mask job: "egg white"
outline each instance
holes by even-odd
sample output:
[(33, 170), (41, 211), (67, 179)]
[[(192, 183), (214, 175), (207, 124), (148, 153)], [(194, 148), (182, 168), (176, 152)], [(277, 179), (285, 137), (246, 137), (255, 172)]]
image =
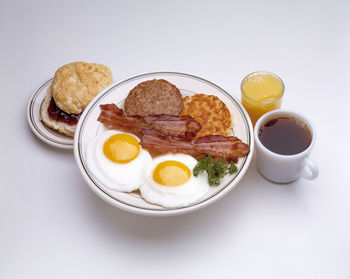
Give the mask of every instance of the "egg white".
[[(143, 183), (144, 185), (147, 176), (150, 171), (152, 164), (152, 158), (148, 151), (143, 149), (140, 145), (140, 151), (137, 157), (129, 163), (121, 164), (112, 161), (105, 156), (103, 152), (103, 146), (106, 140), (111, 136), (115, 134), (129, 134), (124, 132), (110, 130), (97, 136), (88, 143), (86, 149), (86, 160), (88, 167), (94, 176), (105, 186), (113, 190), (124, 192), (130, 192), (139, 188)], [(130, 134), (131, 135), (140, 141), (135, 135)]]
[[(175, 208), (188, 206), (196, 202), (206, 194), (209, 190), (209, 186), (206, 175), (200, 175), (196, 178), (192, 173), (193, 169), (197, 163), (197, 160), (186, 154), (166, 154), (168, 155), (159, 156), (153, 159), (152, 168), (146, 180), (146, 183), (140, 187), (140, 191), (143, 198), (150, 203), (157, 204), (167, 208)], [(168, 160), (174, 160), (185, 164), (191, 171), (191, 177), (186, 183), (178, 186), (167, 186), (161, 185), (154, 181), (153, 176), (153, 172), (157, 165), (162, 162)]]

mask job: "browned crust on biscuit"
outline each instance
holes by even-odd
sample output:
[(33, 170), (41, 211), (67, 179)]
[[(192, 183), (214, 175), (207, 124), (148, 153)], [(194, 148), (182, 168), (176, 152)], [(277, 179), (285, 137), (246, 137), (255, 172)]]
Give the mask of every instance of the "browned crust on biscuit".
[(217, 97), (213, 95), (200, 94), (196, 94), (192, 96), (186, 96), (183, 100), (184, 106), (181, 115), (189, 115), (193, 117), (196, 121), (200, 123), (202, 127), (197, 134), (197, 137), (200, 137), (208, 135), (217, 135), (230, 136), (232, 124), (231, 115), (225, 103), (223, 102)]
[(135, 115), (148, 116), (146, 115), (162, 114), (173, 115), (178, 116), (182, 110), (183, 106), (182, 96), (179, 90), (176, 86), (169, 82), (163, 79), (155, 79), (153, 80), (146, 81), (139, 84), (129, 92), (129, 94), (125, 101), (124, 105), (124, 109), (125, 113), (129, 116)]
[(101, 64), (81, 62), (74, 62), (61, 66), (56, 72), (51, 87), (53, 97), (57, 106), (64, 111), (71, 114), (80, 114), (94, 97), (101, 91), (112, 83), (113, 81), (112, 75), (110, 69), (106, 66)]

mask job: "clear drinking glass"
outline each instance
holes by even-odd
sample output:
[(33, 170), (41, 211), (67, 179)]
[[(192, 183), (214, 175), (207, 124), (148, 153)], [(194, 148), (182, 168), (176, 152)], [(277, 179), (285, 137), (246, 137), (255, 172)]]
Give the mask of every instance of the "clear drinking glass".
[(258, 119), (264, 114), (269, 111), (277, 109), (281, 107), (282, 99), (284, 92), (284, 84), (280, 78), (276, 75), (270, 72), (266, 71), (258, 71), (252, 73), (248, 75), (242, 80), (241, 87), (241, 100), (242, 104), (247, 111), (254, 126)]

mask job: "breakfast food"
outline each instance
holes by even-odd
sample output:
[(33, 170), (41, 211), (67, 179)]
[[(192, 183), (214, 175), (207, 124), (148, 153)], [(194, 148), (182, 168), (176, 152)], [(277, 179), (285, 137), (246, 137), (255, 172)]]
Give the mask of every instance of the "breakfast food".
[(187, 206), (196, 202), (206, 194), (209, 190), (209, 185), (204, 176), (195, 177), (191, 171), (198, 162), (191, 156), (183, 154), (168, 154), (163, 156), (159, 156), (153, 159), (152, 169), (145, 182), (140, 188), (141, 196), (147, 201), (168, 208), (174, 208)]
[(97, 120), (104, 124), (106, 127), (124, 131), (132, 133), (138, 136), (142, 136), (142, 131), (147, 130), (159, 131), (161, 135), (194, 137), (201, 127), (199, 123), (189, 116), (173, 116), (162, 114), (163, 115), (139, 116), (126, 116), (123, 112), (123, 110), (118, 108), (115, 104), (105, 104), (100, 106), (101, 112)]
[(113, 82), (111, 71), (108, 67), (101, 64), (80, 62), (75, 62), (61, 66), (56, 72), (54, 78), (41, 107), (40, 114), (40, 118), (45, 125), (56, 130), (61, 133), (73, 138), (77, 122), (81, 113), (91, 100), (101, 91)]
[(40, 109), (40, 118), (44, 125), (57, 131), (60, 133), (73, 138), (76, 127), (80, 115), (69, 114), (65, 112), (58, 108), (52, 96), (51, 90), (49, 87)]
[(73, 63), (67, 64), (59, 68), (56, 72), (51, 87), (53, 97), (58, 107), (64, 111), (71, 114), (80, 114), (88, 104), (99, 92), (112, 83), (113, 80), (111, 72), (109, 68), (101, 64), (80, 62), (75, 62)]
[(124, 104), (124, 109), (127, 116), (137, 115), (146, 116), (148, 115), (163, 114), (178, 116), (182, 110), (183, 105), (182, 96), (179, 90), (176, 86), (169, 82), (165, 80), (161, 79), (156, 79), (152, 80), (146, 81), (139, 84), (129, 92)]
[[(217, 97), (212, 95), (198, 94), (190, 97), (178, 98), (179, 91), (175, 86), (164, 80), (152, 80), (141, 83), (131, 90), (124, 104), (124, 109), (120, 108), (115, 104), (100, 104), (101, 111), (97, 120), (110, 130), (93, 139), (88, 143), (86, 154), (88, 165), (96, 177), (107, 187), (113, 190), (128, 192), (138, 190), (142, 198), (150, 203), (160, 205), (167, 208), (177, 208), (191, 205), (197, 202), (208, 193), (210, 185), (220, 185), (222, 178), (227, 174), (232, 174), (237, 171), (236, 164), (239, 158), (244, 157), (250, 152), (249, 146), (236, 137), (231, 136), (231, 115), (225, 104)], [(127, 162), (112, 159), (115, 156), (127, 157)], [(146, 154), (138, 155), (138, 150), (142, 150)], [(134, 136), (133, 141), (129, 138)]]
[(128, 134), (118, 131), (107, 131), (94, 138), (87, 146), (86, 155), (87, 164), (92, 171), (94, 176), (99, 180), (107, 187), (114, 190), (125, 192), (130, 192), (137, 189), (144, 183), (149, 172), (152, 161), (150, 154), (139, 145), (139, 139), (132, 134)]
[(100, 106), (102, 111), (97, 119), (107, 127), (116, 129), (135, 134), (141, 137), (141, 145), (154, 155), (164, 154), (169, 152), (176, 153), (185, 153), (197, 158), (201, 158), (202, 154), (206, 154), (221, 158), (225, 158), (226, 160), (236, 162), (238, 158), (246, 156), (249, 152), (249, 147), (236, 137), (226, 137), (218, 135), (211, 135), (193, 139), (201, 126), (191, 118), (185, 116), (179, 117), (170, 117), (170, 119), (174, 118), (171, 122), (167, 116), (159, 115), (143, 117), (127, 117), (123, 115), (123, 111), (114, 104), (106, 104)]
[(211, 155), (216, 158), (223, 158), (230, 162), (237, 162), (239, 157), (245, 157), (249, 152), (249, 146), (236, 137), (226, 137), (219, 135), (211, 135), (193, 139), (191, 139), (180, 137), (175, 137), (160, 135), (149, 130), (145, 130), (141, 140), (142, 147), (148, 150), (151, 154), (155, 155), (170, 153), (185, 153), (199, 159), (203, 158), (203, 154)]
[(228, 136), (232, 133), (230, 130), (232, 126), (231, 115), (225, 103), (223, 102), (217, 97), (213, 95), (200, 94), (196, 94), (192, 96), (187, 96), (183, 98), (184, 105), (182, 110), (181, 115), (187, 115), (192, 116), (195, 120), (201, 124), (201, 130), (197, 133), (197, 137), (200, 137), (208, 135), (219, 135)]

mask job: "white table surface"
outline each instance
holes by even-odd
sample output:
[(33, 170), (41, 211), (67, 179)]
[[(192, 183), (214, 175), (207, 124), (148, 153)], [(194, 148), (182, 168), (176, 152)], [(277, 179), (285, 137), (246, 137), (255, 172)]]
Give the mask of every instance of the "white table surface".
[[(350, 88), (350, 1), (221, 1), (100, 1), (93, 3), (60, 1), (44, 2), (2, 1), (0, 3), (0, 32), (1, 146), (0, 227), (0, 278), (273, 278), (350, 278), (350, 186), (348, 175), (350, 171), (349, 132)], [(106, 203), (90, 190), (79, 173), (71, 151), (58, 150), (43, 143), (33, 135), (26, 122), (26, 105), (34, 89), (44, 80), (52, 75), (59, 66), (76, 60), (103, 63), (110, 67), (116, 81), (143, 72), (166, 70), (178, 71), (198, 75), (214, 82), (236, 96), (240, 95), (240, 82), (245, 75), (256, 70), (265, 69), (278, 74), (287, 85), (282, 107), (298, 110), (309, 116), (316, 126), (318, 136), (312, 157), (319, 165), (320, 175), (315, 181), (300, 180), (288, 185), (275, 185), (265, 180), (257, 173), (254, 159), (240, 184), (220, 201), (196, 213), (168, 218), (145, 217), (124, 212)]]

